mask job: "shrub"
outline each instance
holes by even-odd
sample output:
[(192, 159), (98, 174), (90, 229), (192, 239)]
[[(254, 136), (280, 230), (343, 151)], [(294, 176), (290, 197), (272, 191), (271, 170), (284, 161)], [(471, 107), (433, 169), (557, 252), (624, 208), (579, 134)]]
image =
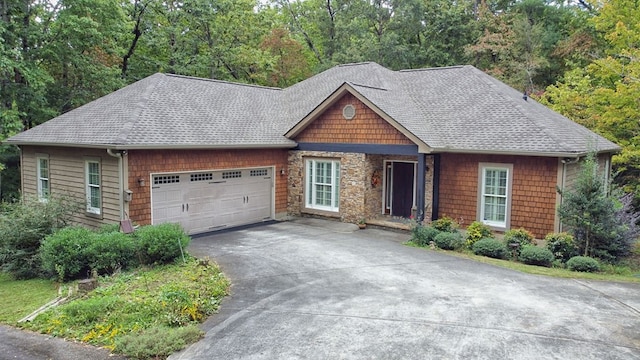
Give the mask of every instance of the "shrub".
[(53, 234), (46, 237), (40, 249), (40, 253), (44, 270), (51, 276), (57, 276), (60, 281), (78, 278), (82, 276), (87, 276), (89, 272), (89, 258), (87, 255), (87, 250), (91, 244), (94, 238), (94, 234), (89, 230), (83, 227), (69, 227), (60, 230)]
[(2, 204), (0, 211), (0, 264), (1, 270), (9, 272), (17, 279), (24, 279), (37, 277), (43, 275), (42, 261), (39, 253), (39, 249), (45, 237), (66, 226), (70, 221), (72, 215), (79, 207), (78, 203), (68, 198), (51, 198), (46, 202), (42, 202), (35, 199), (24, 199), (20, 202), (8, 204)]
[(139, 333), (132, 333), (124, 336), (116, 341), (114, 351), (136, 359), (150, 359), (165, 358), (173, 353), (182, 349), (188, 344), (193, 343), (202, 338), (203, 332), (195, 325), (185, 326), (187, 327), (176, 328), (172, 328), (161, 326), (156, 326)]
[(465, 243), (468, 248), (472, 248), (473, 244), (478, 241), (485, 238), (494, 238), (493, 234), (490, 228), (486, 225), (478, 221), (473, 221), (467, 228), (467, 232), (466, 239)]
[(463, 243), (462, 236), (457, 232), (441, 232), (435, 236), (433, 240), (436, 246), (441, 249), (450, 250), (454, 250), (462, 247)]
[(87, 250), (87, 255), (89, 259), (89, 264), (92, 270), (94, 270), (99, 274), (111, 274), (118, 269), (125, 269), (136, 263), (136, 245), (131, 236), (118, 232), (95, 233)]
[(412, 228), (412, 236), (411, 241), (415, 244), (419, 246), (426, 246), (441, 232), (436, 229), (430, 226), (418, 225)]
[(475, 254), (489, 257), (494, 258), (501, 259), (505, 258), (508, 252), (506, 246), (502, 242), (492, 238), (484, 238), (477, 241), (472, 245), (472, 249)]
[(586, 272), (596, 272), (600, 270), (600, 266), (597, 260), (593, 258), (589, 257), (579, 256), (574, 256), (568, 260), (566, 264), (568, 269), (573, 271)]
[(578, 248), (575, 243), (573, 236), (565, 232), (560, 233), (552, 233), (548, 234), (545, 238), (547, 250), (548, 249), (551, 251), (555, 258), (563, 262), (567, 262), (570, 258), (578, 255)]
[(507, 246), (513, 243), (518, 243), (520, 247), (516, 248), (516, 253), (519, 255), (522, 249), (533, 244), (534, 236), (530, 232), (523, 228), (518, 229), (512, 229), (505, 232), (504, 237), (504, 241)]
[(563, 201), (557, 210), (561, 221), (571, 228), (580, 254), (587, 256), (593, 256), (605, 261), (614, 263), (629, 255), (633, 244), (640, 232), (639, 222), (640, 214), (633, 208), (633, 195), (620, 196), (621, 190), (614, 188), (611, 192), (604, 191), (610, 183), (608, 178), (604, 176), (597, 162), (597, 157), (595, 153), (591, 153), (584, 160), (577, 178), (572, 187), (558, 190), (563, 197)]
[(109, 224), (104, 224), (99, 227), (97, 231), (97, 233), (108, 233), (119, 232), (120, 230), (120, 224), (118, 223), (113, 223)]
[(431, 224), (432, 227), (442, 232), (456, 232), (459, 227), (459, 224), (453, 219), (445, 216), (434, 221)]
[(521, 249), (519, 259), (524, 263), (530, 265), (542, 266), (547, 267), (551, 267), (554, 260), (554, 256), (552, 252), (546, 248), (544, 248), (532, 245), (528, 245)]
[(169, 263), (180, 257), (188, 244), (190, 239), (179, 224), (167, 223), (163, 224), (143, 226), (134, 232), (140, 257), (140, 261), (144, 264), (156, 264)]

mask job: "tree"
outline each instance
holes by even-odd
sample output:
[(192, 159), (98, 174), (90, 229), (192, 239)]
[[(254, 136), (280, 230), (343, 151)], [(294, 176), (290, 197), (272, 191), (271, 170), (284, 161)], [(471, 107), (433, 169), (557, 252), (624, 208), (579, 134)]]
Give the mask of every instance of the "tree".
[(637, 208), (640, 204), (640, 21), (640, 4), (636, 1), (626, 0), (606, 1), (591, 21), (605, 45), (604, 51), (593, 54), (598, 57), (584, 68), (577, 68), (567, 72), (562, 81), (548, 87), (541, 100), (559, 112), (622, 146), (622, 152), (613, 158), (614, 169), (617, 173), (616, 182), (628, 192), (635, 192)]
[(599, 169), (595, 154), (592, 153), (583, 160), (580, 173), (573, 187), (569, 189), (557, 189), (562, 196), (562, 202), (558, 209), (558, 213), (563, 224), (569, 226), (574, 236), (580, 252), (585, 256), (593, 256), (609, 262), (615, 262), (628, 255), (640, 232), (636, 222), (640, 216), (631, 209), (628, 199), (624, 197), (618, 198), (618, 192), (614, 189), (611, 194), (606, 192), (609, 186), (609, 181)]

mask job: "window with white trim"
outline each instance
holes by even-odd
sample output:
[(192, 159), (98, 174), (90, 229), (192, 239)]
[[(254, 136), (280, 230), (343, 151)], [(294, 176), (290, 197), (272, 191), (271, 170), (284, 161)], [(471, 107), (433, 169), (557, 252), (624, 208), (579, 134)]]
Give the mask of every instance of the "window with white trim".
[(307, 159), (305, 162), (306, 171), (305, 204), (307, 208), (336, 212), (339, 212), (340, 172), (340, 162), (335, 160)]
[(37, 159), (37, 188), (38, 200), (47, 202), (50, 194), (49, 163), (49, 158), (45, 156), (38, 156)]
[(512, 166), (507, 166), (481, 165), (480, 209), (479, 210), (481, 221), (487, 225), (500, 228), (507, 228), (510, 209), (511, 183), (511, 174)]
[(101, 181), (100, 162), (97, 160), (86, 160), (85, 163), (86, 185), (86, 194), (87, 206), (86, 210), (88, 213), (100, 215), (102, 203), (101, 200)]

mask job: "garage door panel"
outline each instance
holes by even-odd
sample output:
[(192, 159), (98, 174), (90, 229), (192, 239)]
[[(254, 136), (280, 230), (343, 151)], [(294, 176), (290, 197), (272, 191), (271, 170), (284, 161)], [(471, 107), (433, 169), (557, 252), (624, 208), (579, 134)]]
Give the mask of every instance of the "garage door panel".
[(180, 222), (189, 233), (203, 232), (225, 227), (234, 226), (261, 221), (272, 218), (273, 206), (273, 189), (272, 168), (262, 168), (258, 169), (240, 169), (154, 176), (154, 185), (152, 189), (152, 207), (154, 223), (169, 222)]

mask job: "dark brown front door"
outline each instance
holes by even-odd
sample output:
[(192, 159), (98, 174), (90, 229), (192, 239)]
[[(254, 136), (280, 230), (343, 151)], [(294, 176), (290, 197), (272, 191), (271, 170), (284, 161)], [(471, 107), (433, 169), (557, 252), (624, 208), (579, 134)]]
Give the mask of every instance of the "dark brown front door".
[(391, 211), (391, 215), (409, 218), (411, 215), (411, 211), (413, 204), (414, 176), (414, 163), (397, 162), (393, 162), (392, 179), (392, 188)]

